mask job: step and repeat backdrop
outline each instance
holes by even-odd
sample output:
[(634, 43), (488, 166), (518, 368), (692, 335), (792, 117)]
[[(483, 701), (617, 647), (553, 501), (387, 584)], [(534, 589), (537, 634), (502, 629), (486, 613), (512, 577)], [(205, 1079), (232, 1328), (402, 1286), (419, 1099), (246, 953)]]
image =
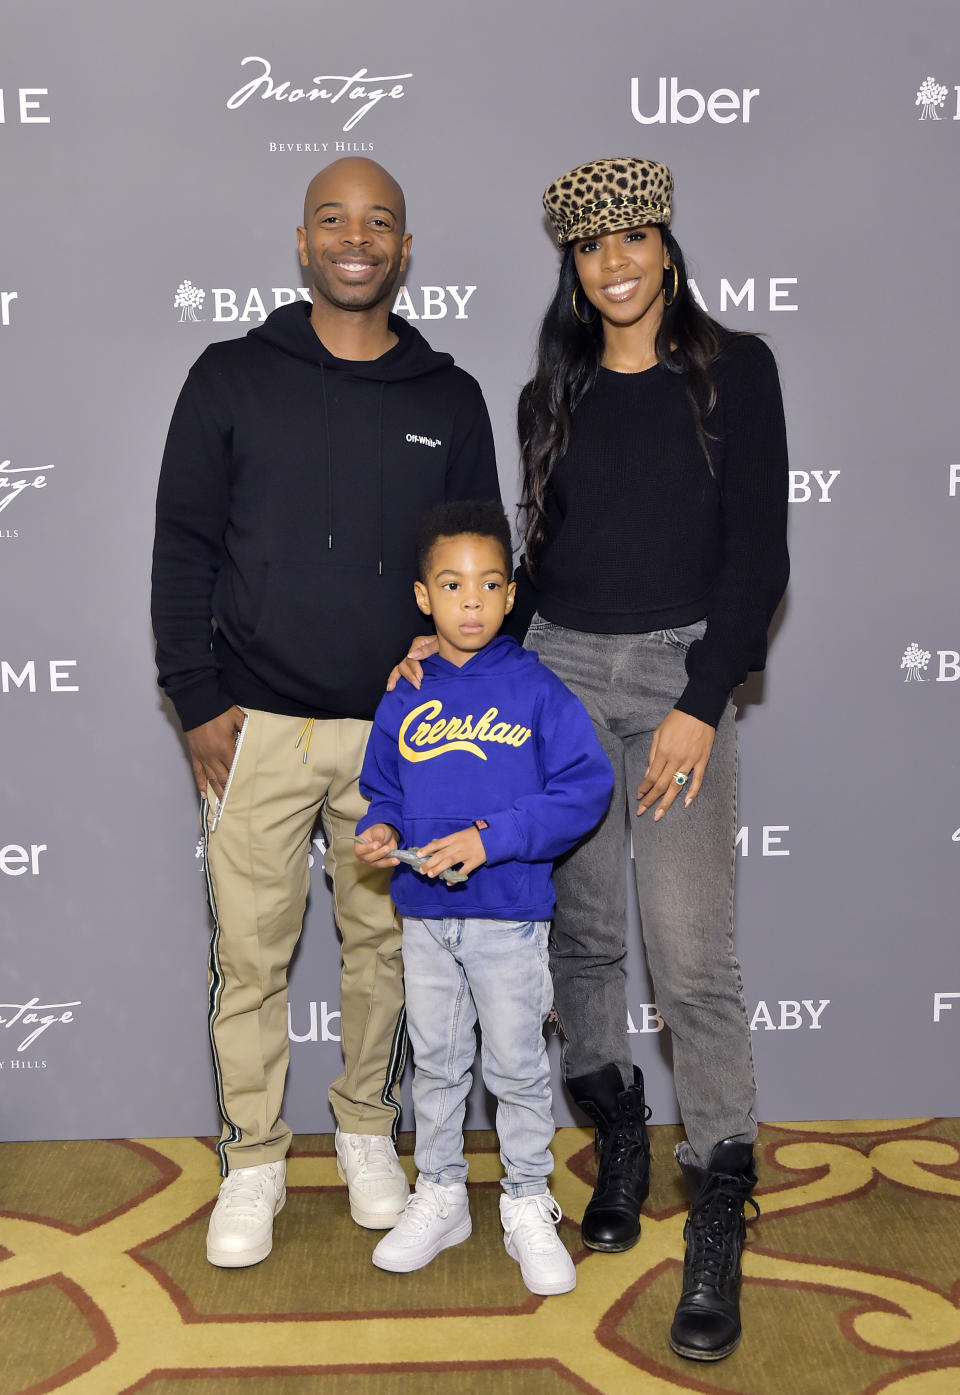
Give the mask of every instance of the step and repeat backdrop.
[[(494, 423), (505, 499), (518, 493), (514, 408), (558, 266), (539, 198), (556, 174), (595, 156), (633, 153), (668, 162), (677, 181), (674, 224), (701, 302), (728, 325), (766, 335), (781, 365), (790, 441), (791, 588), (775, 622), (769, 669), (740, 689), (742, 766), (737, 931), (766, 1120), (959, 1114), (960, 980), (958, 949), (960, 646), (957, 570), (960, 470), (957, 364), (960, 123), (960, 21), (954, 0), (874, 4), (677, 0), (667, 8), (604, 0), (586, 9), (546, 3), (368, 0), (361, 14), (294, 0), (167, 0), (163, 6), (6, 0), (0, 49), (0, 1121), (3, 1138), (208, 1134), (217, 1128), (206, 1037), (207, 918), (193, 781), (173, 714), (156, 687), (147, 599), (154, 497), (166, 425), (185, 373), (207, 344), (247, 333), (276, 306), (306, 294), (294, 245), (305, 186), (318, 168), (345, 152), (373, 156), (404, 184), (414, 251), (395, 308), (481, 381)], [(338, 945), (317, 832), (308, 917), (290, 979), (288, 1119), (299, 1132), (333, 1129), (325, 1089), (339, 1071)], [(670, 1056), (633, 924), (629, 1027), (658, 1123), (676, 1119)], [(475, 1088), (469, 1121), (486, 1122), (487, 1101)]]

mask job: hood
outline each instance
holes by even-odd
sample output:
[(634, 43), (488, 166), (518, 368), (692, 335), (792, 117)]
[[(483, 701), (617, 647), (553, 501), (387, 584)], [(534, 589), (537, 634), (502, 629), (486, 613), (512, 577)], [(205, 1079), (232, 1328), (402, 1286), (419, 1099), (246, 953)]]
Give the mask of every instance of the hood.
[(433, 350), (421, 334), (404, 319), (391, 313), (388, 320), (389, 329), (397, 335), (399, 341), (387, 353), (372, 361), (355, 361), (336, 358), (324, 346), (315, 332), (310, 321), (311, 305), (303, 300), (281, 306), (269, 314), (262, 325), (248, 331), (248, 335), (293, 357), (355, 378), (383, 382), (401, 381), (421, 377), (453, 365), (452, 355)]
[(515, 675), (538, 664), (540, 659), (536, 653), (523, 649), (514, 637), (500, 634), (459, 668), (436, 653), (422, 661), (423, 675), (438, 679), (455, 676), (459, 679), (478, 679), (485, 680), (492, 676)]

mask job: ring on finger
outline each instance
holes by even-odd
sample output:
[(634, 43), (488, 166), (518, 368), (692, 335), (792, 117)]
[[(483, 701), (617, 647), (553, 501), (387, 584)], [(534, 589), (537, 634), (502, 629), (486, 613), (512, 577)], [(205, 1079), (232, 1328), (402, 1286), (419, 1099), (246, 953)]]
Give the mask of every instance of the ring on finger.
[(673, 777), (673, 781), (680, 789), (687, 784), (689, 778), (688, 774), (680, 770), (678, 770)]

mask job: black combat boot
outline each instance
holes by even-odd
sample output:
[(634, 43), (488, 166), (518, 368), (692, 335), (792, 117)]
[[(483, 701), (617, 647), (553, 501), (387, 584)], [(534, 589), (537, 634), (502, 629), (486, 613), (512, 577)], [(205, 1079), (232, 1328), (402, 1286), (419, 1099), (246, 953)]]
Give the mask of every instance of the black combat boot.
[(634, 1082), (625, 1088), (618, 1066), (609, 1063), (596, 1072), (568, 1079), (566, 1083), (576, 1103), (595, 1124), (598, 1173), (594, 1194), (585, 1211), (581, 1229), (584, 1243), (592, 1249), (609, 1252), (623, 1251), (635, 1245), (640, 1233), (640, 1209), (649, 1192), (650, 1151), (646, 1123), (651, 1111), (645, 1104), (642, 1073), (634, 1066)]
[(748, 1202), (759, 1216), (759, 1208), (749, 1195), (756, 1182), (752, 1145), (727, 1139), (714, 1146), (706, 1169), (679, 1161), (693, 1200), (684, 1230), (686, 1247), (682, 1293), (669, 1336), (670, 1348), (684, 1358), (703, 1361), (719, 1360), (733, 1352), (742, 1337), (739, 1304), (741, 1281), (741, 1260), (746, 1228), (744, 1207)]

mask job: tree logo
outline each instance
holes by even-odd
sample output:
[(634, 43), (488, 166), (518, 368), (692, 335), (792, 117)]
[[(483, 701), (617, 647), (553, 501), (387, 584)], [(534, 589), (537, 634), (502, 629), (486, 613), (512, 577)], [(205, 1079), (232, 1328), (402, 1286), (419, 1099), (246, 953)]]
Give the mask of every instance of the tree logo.
[(911, 643), (903, 654), (900, 667), (907, 670), (904, 681), (928, 681), (923, 677), (922, 672), (928, 666), (931, 656), (931, 651), (921, 649), (917, 643)]
[(186, 279), (178, 285), (174, 300), (174, 308), (180, 310), (180, 322), (191, 321), (196, 322), (202, 318), (196, 312), (202, 308), (206, 292), (202, 289), (193, 285), (192, 280)]
[(942, 119), (936, 109), (942, 107), (946, 99), (948, 91), (947, 87), (938, 83), (933, 76), (927, 76), (921, 84), (916, 96), (915, 105), (923, 107), (919, 120), (934, 120), (938, 121)]

